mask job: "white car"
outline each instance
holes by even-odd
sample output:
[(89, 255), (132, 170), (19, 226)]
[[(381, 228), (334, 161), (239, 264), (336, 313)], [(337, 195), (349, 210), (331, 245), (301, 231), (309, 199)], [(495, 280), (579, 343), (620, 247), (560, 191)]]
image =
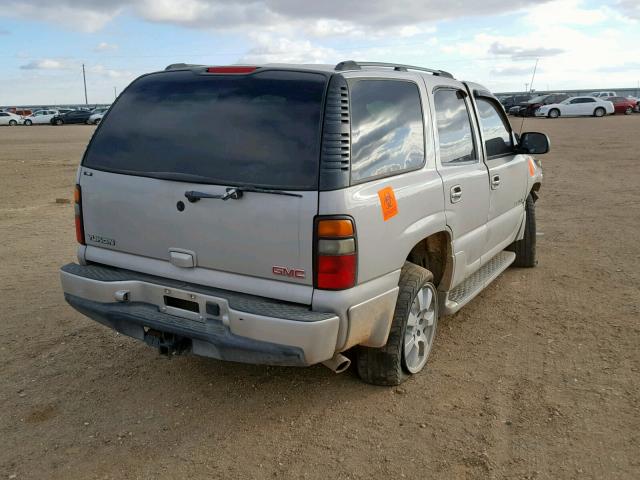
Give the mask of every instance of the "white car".
[(22, 123), (27, 126), (42, 124), (49, 124), (52, 118), (59, 113), (57, 110), (38, 110), (28, 116), (24, 117), (23, 121)]
[(108, 110), (109, 108), (107, 107), (105, 108), (100, 108), (93, 110), (92, 115), (88, 118), (88, 123), (97, 125), (102, 119), (104, 115)]
[(14, 114), (10, 112), (0, 112), (0, 125), (5, 125), (14, 126), (20, 124), (22, 121), (22, 117), (18, 115)]
[(536, 116), (543, 117), (556, 118), (562, 116), (592, 116), (601, 117), (609, 114), (613, 114), (615, 110), (612, 102), (589, 96), (583, 96), (581, 97), (572, 97), (565, 100), (563, 102), (541, 106), (535, 113)]

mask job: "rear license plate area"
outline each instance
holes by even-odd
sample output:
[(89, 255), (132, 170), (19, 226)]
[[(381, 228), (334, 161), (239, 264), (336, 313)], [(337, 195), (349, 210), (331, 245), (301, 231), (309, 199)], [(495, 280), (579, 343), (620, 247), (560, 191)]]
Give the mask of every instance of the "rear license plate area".
[(164, 302), (166, 306), (175, 309), (182, 310), (198, 314), (200, 313), (200, 308), (197, 302), (175, 297), (166, 295), (164, 297)]

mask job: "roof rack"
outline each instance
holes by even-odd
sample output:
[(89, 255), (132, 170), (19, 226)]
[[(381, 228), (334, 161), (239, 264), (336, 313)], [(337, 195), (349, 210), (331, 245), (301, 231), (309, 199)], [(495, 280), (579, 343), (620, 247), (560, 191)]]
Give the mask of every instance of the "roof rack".
[(335, 71), (360, 70), (364, 67), (376, 67), (391, 68), (396, 71), (405, 71), (412, 70), (428, 72), (436, 76), (441, 76), (454, 79), (452, 74), (446, 71), (408, 65), (390, 63), (378, 62), (364, 62), (349, 60), (338, 63), (335, 67)]

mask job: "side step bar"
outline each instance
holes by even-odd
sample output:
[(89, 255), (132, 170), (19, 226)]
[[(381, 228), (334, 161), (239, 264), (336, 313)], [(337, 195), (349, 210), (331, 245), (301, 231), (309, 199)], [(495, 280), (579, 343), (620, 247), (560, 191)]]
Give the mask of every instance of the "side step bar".
[(448, 293), (444, 305), (443, 313), (447, 315), (455, 313), (468, 303), (496, 278), (501, 273), (512, 264), (516, 256), (514, 252), (502, 251), (496, 255), (486, 264), (473, 274), (467, 279)]

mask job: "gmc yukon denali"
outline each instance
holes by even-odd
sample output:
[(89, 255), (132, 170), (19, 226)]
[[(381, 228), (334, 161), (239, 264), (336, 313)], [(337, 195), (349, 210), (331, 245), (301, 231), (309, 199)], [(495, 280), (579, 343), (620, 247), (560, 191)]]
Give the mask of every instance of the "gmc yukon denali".
[(213, 66), (173, 64), (164, 71), (142, 75), (122, 93), (101, 122), (87, 148), (77, 174), (75, 205), (78, 262), (61, 267), (61, 280), (66, 302), (89, 318), (169, 354), (189, 353), (230, 361), (292, 366), (322, 363), (339, 373), (355, 359), (360, 378), (373, 384), (396, 385), (424, 368), (434, 341), (438, 318), (458, 311), (509, 266), (532, 267), (536, 264), (535, 204), (542, 179), (541, 163), (531, 156), (549, 151), (548, 137), (536, 132), (515, 135), (498, 100), (480, 84), (458, 81), (445, 71), (404, 65), (347, 61), (334, 65)]

